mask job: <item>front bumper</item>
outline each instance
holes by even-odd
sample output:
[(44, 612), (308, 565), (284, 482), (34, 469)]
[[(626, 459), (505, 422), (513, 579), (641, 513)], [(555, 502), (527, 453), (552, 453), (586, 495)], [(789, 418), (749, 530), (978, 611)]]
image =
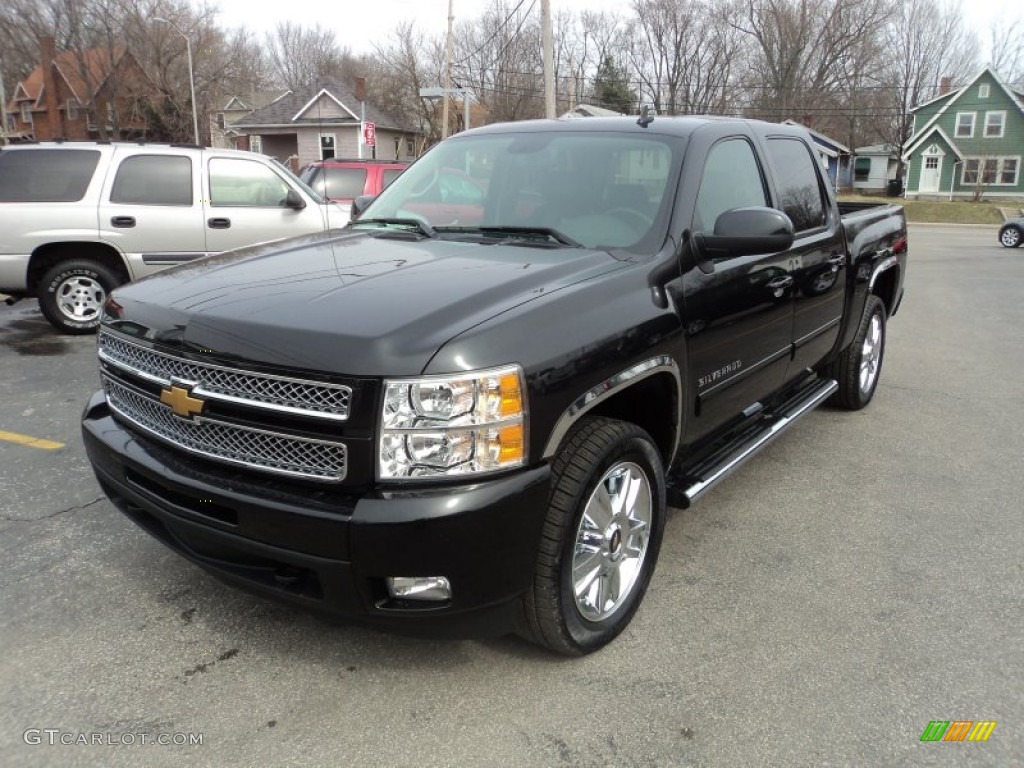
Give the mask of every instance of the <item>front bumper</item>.
[[(95, 394), (85, 409), (82, 428), (87, 453), (103, 490), (119, 510), (167, 546), (231, 584), (319, 612), (369, 620), (392, 628), (457, 635), (501, 634), (513, 628), (520, 597), (530, 586), (548, 499), (550, 470), (547, 464), (470, 484), (358, 493), (311, 484), (301, 485), (198, 461), (129, 430), (112, 417), (101, 392)], [(442, 603), (390, 599), (384, 582), (387, 576), (446, 576), (453, 587), (450, 601)]]

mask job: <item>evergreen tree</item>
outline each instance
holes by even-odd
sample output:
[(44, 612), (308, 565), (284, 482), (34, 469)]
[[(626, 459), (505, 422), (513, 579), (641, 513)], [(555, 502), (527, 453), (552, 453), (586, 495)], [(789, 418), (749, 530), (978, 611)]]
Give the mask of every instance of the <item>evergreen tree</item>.
[(606, 55), (602, 60), (595, 75), (592, 96), (595, 105), (627, 114), (634, 113), (636, 99), (630, 88), (626, 72), (617, 66), (610, 55)]

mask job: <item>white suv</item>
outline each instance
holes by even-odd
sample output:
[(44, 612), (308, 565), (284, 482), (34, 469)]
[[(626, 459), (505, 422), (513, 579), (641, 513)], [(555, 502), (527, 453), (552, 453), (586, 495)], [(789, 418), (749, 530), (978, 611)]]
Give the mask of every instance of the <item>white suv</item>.
[(274, 159), (251, 152), (141, 143), (49, 142), (0, 149), (0, 292), (16, 297), (38, 296), (43, 313), (54, 326), (67, 333), (88, 333), (96, 328), (106, 296), (116, 286), (171, 265), (251, 244), (345, 226), (350, 216), (346, 208), (327, 202)]

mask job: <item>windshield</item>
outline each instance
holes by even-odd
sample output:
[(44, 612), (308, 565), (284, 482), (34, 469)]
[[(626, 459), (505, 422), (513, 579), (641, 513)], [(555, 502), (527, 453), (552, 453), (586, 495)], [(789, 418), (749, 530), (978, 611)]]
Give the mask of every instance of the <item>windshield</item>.
[(682, 144), (672, 138), (630, 133), (568, 132), (557, 131), (457, 137), (439, 144), (400, 176), (372, 204), (363, 218), (376, 221), (418, 219), (442, 236), (458, 234), (465, 237), (482, 230), (492, 236), (504, 228), (518, 233), (530, 228), (552, 232), (559, 240), (593, 248), (653, 252), (663, 244)]

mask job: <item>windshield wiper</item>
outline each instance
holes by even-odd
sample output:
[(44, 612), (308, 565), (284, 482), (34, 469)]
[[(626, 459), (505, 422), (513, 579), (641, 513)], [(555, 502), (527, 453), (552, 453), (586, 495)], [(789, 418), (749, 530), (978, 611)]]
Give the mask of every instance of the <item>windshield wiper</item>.
[(437, 232), (479, 234), (488, 237), (499, 239), (499, 243), (516, 244), (528, 243), (533, 238), (545, 238), (560, 245), (571, 247), (582, 247), (582, 245), (558, 230), (548, 227), (526, 226), (478, 226), (474, 227), (454, 226), (443, 226), (435, 228)]
[(384, 226), (412, 227), (427, 238), (436, 238), (437, 232), (430, 224), (423, 220), (415, 218), (371, 218), (367, 219), (358, 219), (349, 225), (355, 227), (364, 224), (368, 224)]

